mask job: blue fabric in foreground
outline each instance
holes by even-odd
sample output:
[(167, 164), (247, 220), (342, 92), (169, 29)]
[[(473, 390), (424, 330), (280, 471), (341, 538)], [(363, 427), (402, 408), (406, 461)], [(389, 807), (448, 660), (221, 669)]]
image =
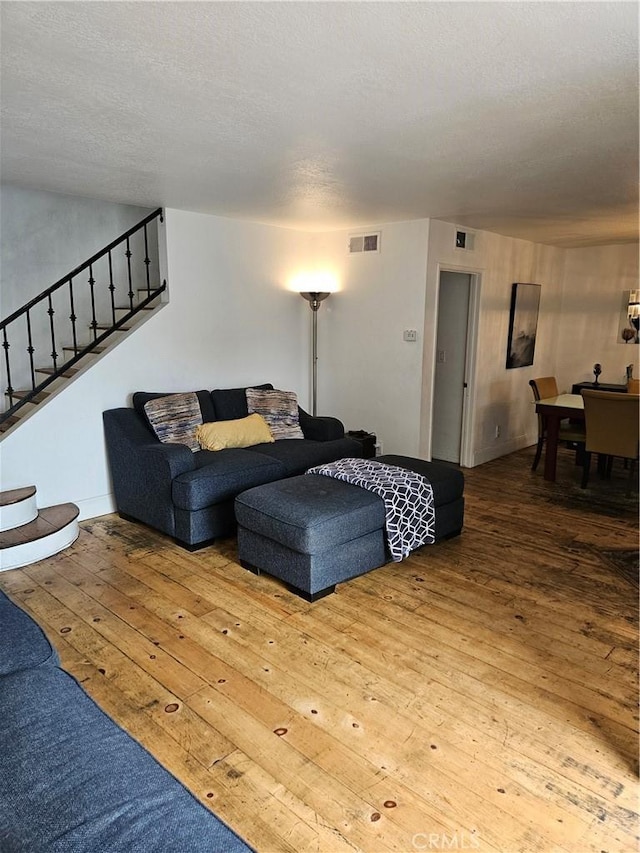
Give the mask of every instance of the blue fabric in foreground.
[[(38, 663), (39, 653), (31, 667), (0, 676), (0, 852), (5, 853), (230, 853), (244, 853), (251, 850), (235, 833), (217, 818), (143, 748), (101, 710), (70, 675), (50, 662)], [(16, 643), (20, 648), (32, 642), (40, 650), (39, 627), (24, 613), (3, 596), (0, 623), (8, 616), (8, 624), (13, 624), (14, 640), (4, 630), (0, 635), (0, 657), (8, 659), (7, 646)]]
[(12, 603), (6, 595), (0, 591), (0, 676), (48, 663), (56, 665), (60, 662), (57, 653), (53, 648), (40, 626), (35, 623), (27, 613)]

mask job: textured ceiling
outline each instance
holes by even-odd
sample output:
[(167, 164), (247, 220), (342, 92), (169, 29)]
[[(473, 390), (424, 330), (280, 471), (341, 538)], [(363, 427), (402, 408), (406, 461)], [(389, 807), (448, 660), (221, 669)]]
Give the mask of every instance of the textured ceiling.
[(310, 230), (351, 228), (374, 223), (432, 217), (566, 247), (638, 239), (638, 3), (618, 2), (9, 2), (0, 3), (2, 81), (1, 180), (33, 188), (147, 206), (168, 206)]

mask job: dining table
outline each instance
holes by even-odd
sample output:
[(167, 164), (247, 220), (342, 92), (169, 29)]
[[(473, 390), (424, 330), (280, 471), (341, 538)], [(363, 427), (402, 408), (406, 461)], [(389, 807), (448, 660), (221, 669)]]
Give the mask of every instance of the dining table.
[(546, 422), (546, 443), (544, 469), (544, 479), (554, 483), (556, 478), (557, 453), (561, 419), (570, 418), (575, 421), (585, 421), (583, 397), (579, 394), (561, 394), (556, 396), (542, 399), (535, 401), (536, 413), (543, 416)]

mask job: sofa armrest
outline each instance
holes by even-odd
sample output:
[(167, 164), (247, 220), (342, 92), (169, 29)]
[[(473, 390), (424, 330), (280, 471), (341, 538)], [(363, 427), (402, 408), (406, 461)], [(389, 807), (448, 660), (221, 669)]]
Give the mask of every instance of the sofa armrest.
[(103, 418), (108, 457), (117, 509), (121, 513), (142, 521), (171, 535), (175, 533), (172, 481), (176, 476), (195, 469), (196, 463), (192, 451), (184, 445), (162, 443), (152, 437), (136, 412), (128, 407), (103, 411)]
[(340, 420), (334, 417), (322, 416), (312, 416), (300, 407), (298, 407), (299, 413), (299, 422), (305, 438), (320, 441), (327, 441), (344, 438), (344, 426)]

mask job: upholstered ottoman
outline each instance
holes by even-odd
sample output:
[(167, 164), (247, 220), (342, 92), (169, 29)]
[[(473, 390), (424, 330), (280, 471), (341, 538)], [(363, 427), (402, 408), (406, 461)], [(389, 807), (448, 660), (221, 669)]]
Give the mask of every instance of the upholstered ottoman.
[[(263, 571), (284, 581), (295, 592), (311, 602), (333, 592), (336, 584), (377, 568), (389, 560), (384, 532), (385, 510), (382, 498), (370, 491), (340, 480), (313, 474), (305, 474), (255, 487), (238, 495), (235, 501), (235, 513), (238, 525), (238, 558), (244, 567), (257, 573)], [(459, 469), (451, 465), (392, 455), (376, 457), (378, 461), (405, 468), (425, 476), (431, 483), (434, 496), (436, 541), (461, 533), (464, 515), (464, 477)]]

